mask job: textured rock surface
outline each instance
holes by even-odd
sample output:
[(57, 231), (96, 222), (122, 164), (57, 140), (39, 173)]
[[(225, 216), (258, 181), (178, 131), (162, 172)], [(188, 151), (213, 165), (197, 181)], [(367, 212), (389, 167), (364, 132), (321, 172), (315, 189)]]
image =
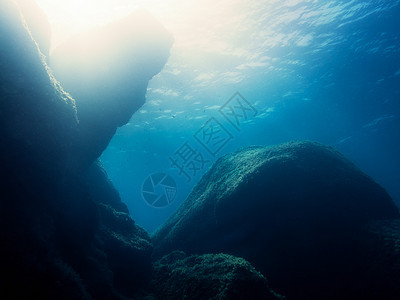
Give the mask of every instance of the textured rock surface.
[(118, 127), (127, 123), (134, 112), (144, 104), (148, 81), (161, 70), (169, 56), (169, 50), (172, 44), (172, 36), (150, 14), (143, 10), (139, 10), (124, 19), (115, 22), (73, 38), (58, 47), (51, 56), (50, 63), (55, 75), (65, 89), (76, 99), (81, 131), (81, 141), (79, 149), (83, 163), (88, 164), (97, 159), (108, 144)]
[(165, 256), (154, 264), (154, 278), (152, 284), (156, 299), (221, 299), (231, 300), (236, 299), (285, 299), (270, 290), (266, 280), (262, 274), (255, 270), (253, 266), (244, 259), (225, 254), (213, 254), (195, 255), (186, 257), (185, 253), (177, 251)]
[[(365, 226), (370, 220), (392, 219), (399, 218), (398, 210), (385, 190), (373, 181), (339, 153), (331, 148), (309, 142), (294, 142), (268, 148), (250, 147), (225, 156), (218, 160), (204, 176), (180, 208), (153, 236), (156, 258), (175, 249), (190, 253), (216, 253), (223, 252), (246, 258), (269, 279), (272, 288), (293, 299), (334, 298), (368, 295), (368, 282), (376, 280), (381, 275), (368, 273), (363, 280), (358, 281), (369, 268), (363, 248), (368, 242)], [(383, 280), (378, 280), (381, 285), (370, 288), (384, 290)]]
[[(0, 263), (0, 299), (123, 299), (136, 297), (151, 276), (151, 241), (147, 233), (135, 224), (125, 212), (126, 208), (120, 201), (118, 194), (99, 165), (93, 165), (84, 175), (80, 172), (86, 168), (80, 161), (82, 129), (78, 121), (75, 101), (61, 87), (51, 74), (43, 56), (28, 29), (14, 1), (4, 0), (0, 2), (0, 221), (1, 258)], [(166, 53), (159, 49), (163, 58)]]

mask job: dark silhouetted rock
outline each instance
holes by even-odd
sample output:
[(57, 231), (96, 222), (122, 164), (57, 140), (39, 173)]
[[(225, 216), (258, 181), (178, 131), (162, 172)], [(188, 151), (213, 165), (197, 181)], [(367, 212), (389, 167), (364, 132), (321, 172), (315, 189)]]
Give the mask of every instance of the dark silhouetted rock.
[[(246, 258), (267, 277), (274, 290), (294, 299), (354, 299), (360, 296), (367, 296), (371, 290), (385, 291), (384, 280), (377, 279), (386, 274), (369, 272), (370, 267), (364, 249), (369, 240), (365, 227), (371, 220), (399, 219), (399, 212), (386, 191), (334, 149), (313, 142), (294, 142), (272, 147), (249, 147), (220, 158), (203, 177), (180, 208), (153, 236), (156, 258), (175, 250), (181, 250), (191, 254), (223, 252)], [(369, 281), (378, 283), (374, 286), (368, 286)]]
[[(95, 164), (83, 174), (88, 162), (83, 165), (80, 159), (83, 127), (78, 122), (75, 101), (62, 88), (49, 71), (44, 58), (27, 27), (15, 2), (10, 0), (1, 0), (0, 5), (0, 179), (0, 235), (1, 247), (0, 274), (0, 299), (130, 299), (137, 296), (150, 279), (152, 264), (150, 255), (152, 250), (150, 237), (126, 214), (127, 210), (100, 165)], [(140, 85), (149, 80), (146, 70), (142, 70), (146, 79), (138, 79)], [(136, 78), (131, 78), (133, 85)]]
[(244, 259), (225, 254), (213, 254), (195, 255), (187, 257), (184, 252), (175, 251), (154, 263), (154, 277), (152, 285), (156, 299), (196, 299), (200, 300), (217, 299), (221, 300), (248, 299), (285, 299), (269, 289), (267, 282), (264, 276), (260, 273), (248, 262)]
[(123, 19), (75, 37), (58, 47), (51, 56), (51, 66), (55, 75), (65, 89), (76, 99), (81, 132), (81, 142), (78, 149), (83, 164), (88, 165), (101, 155), (119, 126), (126, 124), (134, 113), (144, 104), (148, 81), (162, 69), (169, 56), (169, 50), (172, 44), (172, 36), (151, 15), (144, 10), (140, 10)]

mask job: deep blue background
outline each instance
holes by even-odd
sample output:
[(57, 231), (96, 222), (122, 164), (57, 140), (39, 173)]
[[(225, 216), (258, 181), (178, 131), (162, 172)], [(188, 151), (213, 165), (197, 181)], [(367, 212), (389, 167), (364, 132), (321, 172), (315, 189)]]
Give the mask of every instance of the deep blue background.
[[(233, 59), (215, 54), (204, 53), (185, 65), (185, 50), (177, 46), (172, 51), (170, 61), (163, 72), (151, 81), (147, 97), (147, 104), (133, 116), (130, 123), (119, 130), (102, 157), (102, 161), (109, 175), (129, 208), (134, 220), (146, 229), (153, 232), (185, 199), (200, 175), (188, 181), (170, 166), (169, 157), (186, 141), (197, 147), (198, 151), (208, 155), (193, 138), (193, 134), (211, 117), (217, 118), (233, 135), (234, 139), (225, 146), (215, 158), (208, 156), (211, 161), (224, 154), (248, 145), (271, 145), (292, 140), (314, 140), (335, 147), (386, 189), (396, 202), (400, 204), (400, 41), (399, 37), (400, 19), (400, 1), (371, 1), (367, 4), (362, 1), (354, 1), (349, 4), (339, 1), (333, 1), (328, 4), (300, 1), (297, 5), (289, 7), (277, 7), (273, 13), (276, 20), (288, 13), (306, 9), (308, 13), (313, 11), (321, 16), (333, 14), (329, 22), (304, 21), (304, 16), (289, 23), (279, 23), (274, 30), (286, 35), (296, 32), (314, 37), (309, 41), (293, 43), (266, 48), (260, 42), (250, 45), (250, 41), (255, 41), (260, 37), (247, 35), (230, 40), (231, 44), (249, 42), (247, 49), (265, 54), (268, 58), (268, 64), (255, 68), (238, 68), (233, 66)], [(141, 186), (148, 175), (160, 171), (169, 174), (176, 180), (178, 191), (176, 199), (170, 206), (163, 208), (154, 208), (146, 204), (141, 196)], [(237, 132), (218, 112), (218, 107), (224, 104), (238, 90), (258, 111), (258, 116), (254, 117)], [(250, 14), (255, 22), (261, 37), (272, 21), (263, 19), (262, 10), (251, 8)], [(200, 74), (216, 74), (216, 70), (225, 70), (200, 85), (197, 68), (202, 68)], [(231, 69), (237, 73), (229, 74), (231, 81), (222, 80), (218, 75), (226, 73)], [(334, 15), (339, 10), (328, 10), (326, 6), (341, 8), (339, 16)]]

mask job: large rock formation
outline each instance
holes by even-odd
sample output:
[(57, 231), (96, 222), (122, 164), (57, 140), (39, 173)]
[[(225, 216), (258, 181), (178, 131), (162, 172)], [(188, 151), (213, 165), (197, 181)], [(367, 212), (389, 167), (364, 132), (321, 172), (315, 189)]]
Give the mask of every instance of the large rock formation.
[[(23, 15), (30, 11), (19, 10), (15, 1), (1, 0), (0, 5), (0, 186), (0, 231), (1, 249), (0, 276), (1, 280), (0, 299), (123, 299), (135, 297), (150, 279), (152, 246), (149, 235), (134, 223), (100, 165), (94, 163), (91, 168), (86, 169), (95, 159), (97, 155), (86, 155), (81, 146), (84, 140), (98, 139), (89, 134), (98, 134), (85, 129), (85, 120), (80, 124), (74, 99), (66, 93), (51, 73), (38, 46), (41, 41), (33, 39), (40, 35), (29, 29), (27, 25), (36, 26), (35, 21), (25, 22)], [(149, 50), (148, 55), (139, 56), (143, 64), (127, 64), (125, 70), (136, 68), (129, 80), (126, 73), (115, 79), (114, 84), (126, 85), (125, 79), (140, 90), (130, 101), (128, 96), (121, 102), (113, 102), (114, 110), (107, 110), (113, 120), (115, 111), (124, 111), (123, 120), (115, 121), (113, 127), (124, 123), (137, 105), (136, 96), (143, 101), (146, 85), (151, 76), (160, 70), (168, 57), (168, 49), (163, 41), (170, 38), (169, 34), (153, 36), (154, 44), (145, 44), (131, 41), (139, 36), (133, 36), (129, 41), (143, 47), (157, 46), (157, 38), (161, 36), (160, 44), (164, 46)], [(100, 116), (95, 113), (103, 108), (93, 107), (93, 121)], [(158, 67), (153, 67), (154, 56), (159, 53)], [(90, 104), (85, 110), (85, 116), (90, 119)], [(132, 51), (126, 58), (133, 58), (138, 52)], [(107, 113), (99, 117), (107, 118)]]
[(172, 37), (146, 10), (139, 10), (123, 19), (72, 38), (57, 48), (51, 56), (50, 64), (55, 75), (62, 85), (76, 100), (80, 125), (80, 132), (81, 138), (77, 148), (80, 153), (81, 164), (86, 166), (99, 157), (108, 144), (118, 127), (127, 123), (134, 112), (144, 104), (148, 81), (162, 69), (169, 55), (169, 50), (172, 44)]
[[(386, 262), (384, 267), (377, 268), (376, 257), (377, 243), (371, 243), (375, 239), (367, 226), (369, 221), (399, 219), (399, 211), (386, 191), (335, 150), (312, 142), (294, 142), (272, 147), (249, 147), (220, 158), (203, 177), (181, 207), (153, 236), (156, 258), (174, 250), (182, 250), (189, 254), (218, 253), (223, 252), (246, 258), (269, 279), (272, 289), (294, 299), (368, 299), (369, 295), (390, 295), (389, 299), (400, 296), (389, 282), (399, 282), (400, 274), (392, 268), (391, 264)], [(396, 260), (400, 262), (397, 251)]]

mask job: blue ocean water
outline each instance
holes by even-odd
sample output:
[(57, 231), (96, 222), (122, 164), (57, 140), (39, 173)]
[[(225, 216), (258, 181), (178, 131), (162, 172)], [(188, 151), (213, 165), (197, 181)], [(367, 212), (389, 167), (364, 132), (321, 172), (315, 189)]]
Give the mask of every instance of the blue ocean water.
[[(170, 28), (176, 39), (169, 61), (161, 73), (152, 79), (148, 88), (146, 104), (134, 114), (129, 123), (119, 129), (100, 159), (127, 206), (135, 222), (151, 232), (163, 223), (181, 204), (204, 173), (218, 157), (247, 145), (271, 145), (292, 140), (313, 140), (335, 147), (386, 189), (396, 202), (400, 205), (400, 34), (400, 1), (292, 1), (231, 1), (228, 8), (229, 16), (215, 14), (213, 22), (198, 19), (196, 31), (207, 40), (207, 44), (194, 34), (192, 39), (182, 39)], [(163, 203), (156, 205), (147, 203), (146, 192), (154, 186), (153, 196), (164, 195)], [(156, 185), (159, 178), (166, 178), (170, 181), (165, 185)], [(154, 173), (162, 174), (147, 178)], [(214, 22), (219, 16), (221, 22)]]

